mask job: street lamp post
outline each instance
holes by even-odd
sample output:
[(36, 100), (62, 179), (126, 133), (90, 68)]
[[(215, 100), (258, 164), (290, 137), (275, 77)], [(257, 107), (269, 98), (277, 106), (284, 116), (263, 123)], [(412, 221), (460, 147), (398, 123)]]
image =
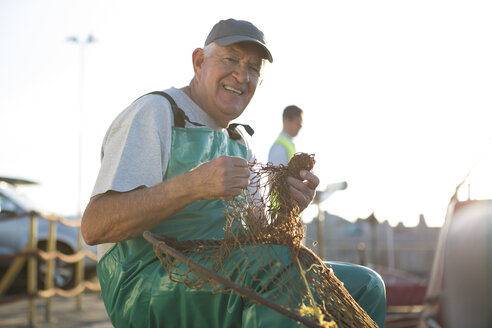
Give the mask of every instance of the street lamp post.
[[(77, 189), (77, 217), (80, 221), (82, 212), (81, 209), (82, 169), (83, 139), (83, 129), (84, 87), (85, 59), (85, 46), (96, 41), (93, 35), (89, 34), (85, 39), (80, 39), (74, 35), (67, 38), (67, 42), (73, 42), (79, 46), (79, 100), (78, 123), (78, 166)], [(83, 258), (76, 263), (75, 280), (77, 286), (84, 278), (84, 271)], [(78, 309), (82, 309), (82, 295), (81, 293), (77, 295), (77, 300), (76, 305)], [(82, 236), (79, 227), (78, 238), (78, 251), (82, 250)]]
[(67, 42), (73, 42), (79, 46), (79, 101), (78, 124), (78, 167), (77, 190), (77, 216), (80, 220), (81, 216), (81, 196), (82, 174), (82, 160), (83, 138), (83, 127), (82, 125), (84, 101), (84, 84), (85, 62), (85, 46), (96, 41), (93, 35), (89, 34), (85, 39), (81, 40), (75, 36), (71, 36), (67, 38)]

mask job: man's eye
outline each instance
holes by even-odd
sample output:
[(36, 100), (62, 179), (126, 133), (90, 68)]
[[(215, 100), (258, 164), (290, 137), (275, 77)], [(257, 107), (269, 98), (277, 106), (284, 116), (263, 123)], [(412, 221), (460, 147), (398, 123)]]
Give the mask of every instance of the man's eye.
[(225, 57), (225, 61), (232, 64), (232, 63), (236, 63), (239, 61), (235, 58), (231, 57)]
[(260, 74), (260, 68), (259, 68), (255, 66), (249, 66), (249, 70), (254, 73), (254, 74), (259, 76)]

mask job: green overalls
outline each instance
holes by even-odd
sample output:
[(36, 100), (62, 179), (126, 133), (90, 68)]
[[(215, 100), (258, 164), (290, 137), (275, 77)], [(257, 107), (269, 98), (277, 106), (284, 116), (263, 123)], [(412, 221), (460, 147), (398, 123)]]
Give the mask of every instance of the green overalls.
[[(215, 327), (219, 328), (234, 327), (301, 327), (298, 323), (264, 306), (257, 306), (249, 300), (234, 294), (213, 294), (206, 290), (190, 289), (183, 284), (170, 281), (167, 272), (162, 266), (153, 250), (152, 245), (141, 237), (117, 243), (101, 258), (97, 267), (104, 303), (114, 327)], [(206, 128), (185, 128), (173, 125), (171, 153), (167, 175), (168, 179), (188, 171), (200, 164), (222, 155), (246, 157), (247, 153), (246, 147), (221, 132)], [(152, 233), (175, 237), (179, 240), (208, 239), (223, 239), (224, 214), (225, 204), (222, 200), (203, 200), (192, 204), (152, 229)], [(285, 266), (272, 274), (282, 275), (287, 271), (291, 275), (295, 275), (295, 268), (290, 265), (290, 256), (286, 247), (276, 246), (276, 250)], [(253, 259), (240, 270), (248, 270), (245, 277), (255, 277), (257, 264)], [(255, 283), (257, 288), (262, 288), (260, 281)], [(270, 292), (272, 296), (278, 292), (273, 289)], [(374, 306), (373, 298), (367, 306)], [(234, 251), (230, 256), (236, 256)], [(268, 293), (262, 296), (269, 297)]]

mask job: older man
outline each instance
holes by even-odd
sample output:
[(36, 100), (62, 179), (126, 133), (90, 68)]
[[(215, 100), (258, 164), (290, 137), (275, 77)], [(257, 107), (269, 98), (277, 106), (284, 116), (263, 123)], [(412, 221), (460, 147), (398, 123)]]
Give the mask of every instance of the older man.
[[(264, 60), (273, 61), (272, 56), (265, 44), (262, 32), (249, 22), (230, 19), (217, 22), (205, 40), (205, 47), (194, 50), (192, 57), (194, 76), (188, 86), (148, 94), (136, 100), (115, 119), (108, 131), (103, 142), (101, 166), (91, 199), (82, 218), (82, 233), (86, 242), (91, 245), (98, 244), (98, 273), (105, 305), (114, 327), (215, 327), (260, 326), (262, 319), (255, 316), (256, 305), (244, 302), (238, 295), (218, 294), (190, 289), (184, 285), (172, 282), (157, 260), (151, 246), (141, 235), (146, 230), (175, 237), (182, 240), (223, 238), (225, 200), (238, 195), (250, 185), (248, 163), (255, 158), (240, 132), (228, 124), (242, 114), (255, 92)], [(305, 209), (313, 199), (319, 180), (312, 172), (301, 171), (302, 180), (289, 179), (292, 197)]]

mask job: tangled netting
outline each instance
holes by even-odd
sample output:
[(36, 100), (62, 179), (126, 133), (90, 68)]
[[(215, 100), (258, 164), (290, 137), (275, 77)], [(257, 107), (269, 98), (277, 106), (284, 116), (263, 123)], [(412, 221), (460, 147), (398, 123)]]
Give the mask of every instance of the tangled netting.
[[(353, 299), (333, 272), (313, 251), (303, 245), (304, 229), (298, 204), (292, 199), (287, 180), (289, 176), (300, 178), (299, 174), (301, 170), (311, 170), (315, 164), (314, 155), (296, 153), (287, 166), (281, 165), (251, 163), (252, 181), (256, 187), (227, 202), (226, 221), (224, 228), (224, 238), (219, 240), (199, 240), (179, 241), (161, 236), (162, 240), (197, 263), (290, 311), (294, 312), (321, 327), (377, 327), (377, 325)], [(164, 252), (154, 245), (154, 250), (172, 281), (185, 284), (191, 288), (209, 290), (214, 293), (231, 293), (231, 289), (208, 276), (204, 275)]]

